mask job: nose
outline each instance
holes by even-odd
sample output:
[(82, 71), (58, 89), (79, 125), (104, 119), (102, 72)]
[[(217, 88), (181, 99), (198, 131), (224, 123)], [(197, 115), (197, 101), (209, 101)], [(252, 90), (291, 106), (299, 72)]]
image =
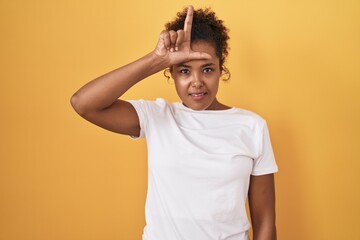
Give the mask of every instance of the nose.
[(202, 87), (204, 86), (203, 82), (198, 74), (194, 74), (193, 79), (191, 83), (191, 87), (197, 88), (197, 89)]
[(199, 88), (203, 87), (203, 84), (200, 82), (192, 82), (191, 86), (195, 88)]

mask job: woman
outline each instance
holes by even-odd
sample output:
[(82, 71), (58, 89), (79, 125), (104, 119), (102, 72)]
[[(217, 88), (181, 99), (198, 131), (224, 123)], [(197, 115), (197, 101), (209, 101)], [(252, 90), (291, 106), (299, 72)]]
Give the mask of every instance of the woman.
[[(242, 109), (231, 107), (219, 102), (216, 96), (220, 77), (228, 70), (223, 66), (228, 48), (227, 42), (228, 38), (227, 29), (210, 9), (200, 9), (195, 11), (190, 5), (185, 11), (178, 13), (176, 20), (166, 24), (166, 30), (161, 33), (155, 50), (134, 62), (101, 76), (85, 85), (72, 96), (71, 103), (75, 110), (87, 120), (99, 126), (114, 132), (134, 137), (145, 137), (148, 145), (148, 190), (146, 202), (146, 224), (143, 235), (143, 240), (220, 240), (243, 240), (248, 239), (249, 224), (246, 213), (246, 200), (248, 195), (253, 231), (253, 240), (276, 240), (274, 179), (273, 174), (277, 169), (265, 120), (256, 114)], [(175, 82), (175, 86), (182, 103), (169, 103), (162, 99), (154, 101), (126, 101), (118, 99), (132, 86), (149, 76), (167, 68)]]

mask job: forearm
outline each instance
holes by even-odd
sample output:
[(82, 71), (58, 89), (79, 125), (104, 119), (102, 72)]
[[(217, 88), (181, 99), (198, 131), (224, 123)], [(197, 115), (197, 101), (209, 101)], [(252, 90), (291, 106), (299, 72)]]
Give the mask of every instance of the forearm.
[(274, 174), (266, 174), (268, 175), (256, 176), (251, 176), (250, 180), (249, 195), (249, 205), (252, 224), (253, 232), (253, 240), (276, 240), (276, 232), (275, 201), (275, 197)]
[(71, 98), (71, 103), (77, 112), (95, 111), (104, 109), (111, 105), (129, 89), (138, 82), (147, 77), (167, 67), (167, 62), (153, 53), (149, 53), (143, 57), (129, 64), (114, 70), (108, 73), (103, 75), (88, 83), (78, 90)]
[(253, 226), (253, 240), (275, 240), (277, 239), (276, 228), (275, 224), (269, 223), (264, 223), (262, 224)]

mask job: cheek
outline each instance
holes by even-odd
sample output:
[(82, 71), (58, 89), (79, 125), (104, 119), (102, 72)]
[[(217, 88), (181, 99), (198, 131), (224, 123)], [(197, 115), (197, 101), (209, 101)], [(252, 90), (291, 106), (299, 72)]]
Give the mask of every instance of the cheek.
[(188, 77), (174, 74), (173, 76), (174, 82), (177, 87), (184, 87), (188, 86), (188, 85), (191, 80), (191, 79), (188, 75)]
[(219, 86), (219, 79), (215, 78), (213, 79), (209, 81), (208, 80), (207, 86), (212, 89), (215, 90), (217, 90)]
[(179, 79), (174, 79), (175, 87), (178, 94), (179, 95), (186, 94), (183, 92), (187, 91), (187, 85), (186, 81), (182, 81)]

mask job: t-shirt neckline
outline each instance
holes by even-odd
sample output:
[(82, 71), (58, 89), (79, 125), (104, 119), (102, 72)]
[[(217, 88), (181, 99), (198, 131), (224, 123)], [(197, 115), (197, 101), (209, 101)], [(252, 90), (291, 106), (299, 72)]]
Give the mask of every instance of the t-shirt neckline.
[(234, 107), (228, 108), (230, 109), (216, 110), (194, 110), (184, 105), (183, 103), (179, 102), (175, 102), (174, 104), (179, 108), (190, 112), (199, 113), (226, 113), (236, 111), (236, 108)]

